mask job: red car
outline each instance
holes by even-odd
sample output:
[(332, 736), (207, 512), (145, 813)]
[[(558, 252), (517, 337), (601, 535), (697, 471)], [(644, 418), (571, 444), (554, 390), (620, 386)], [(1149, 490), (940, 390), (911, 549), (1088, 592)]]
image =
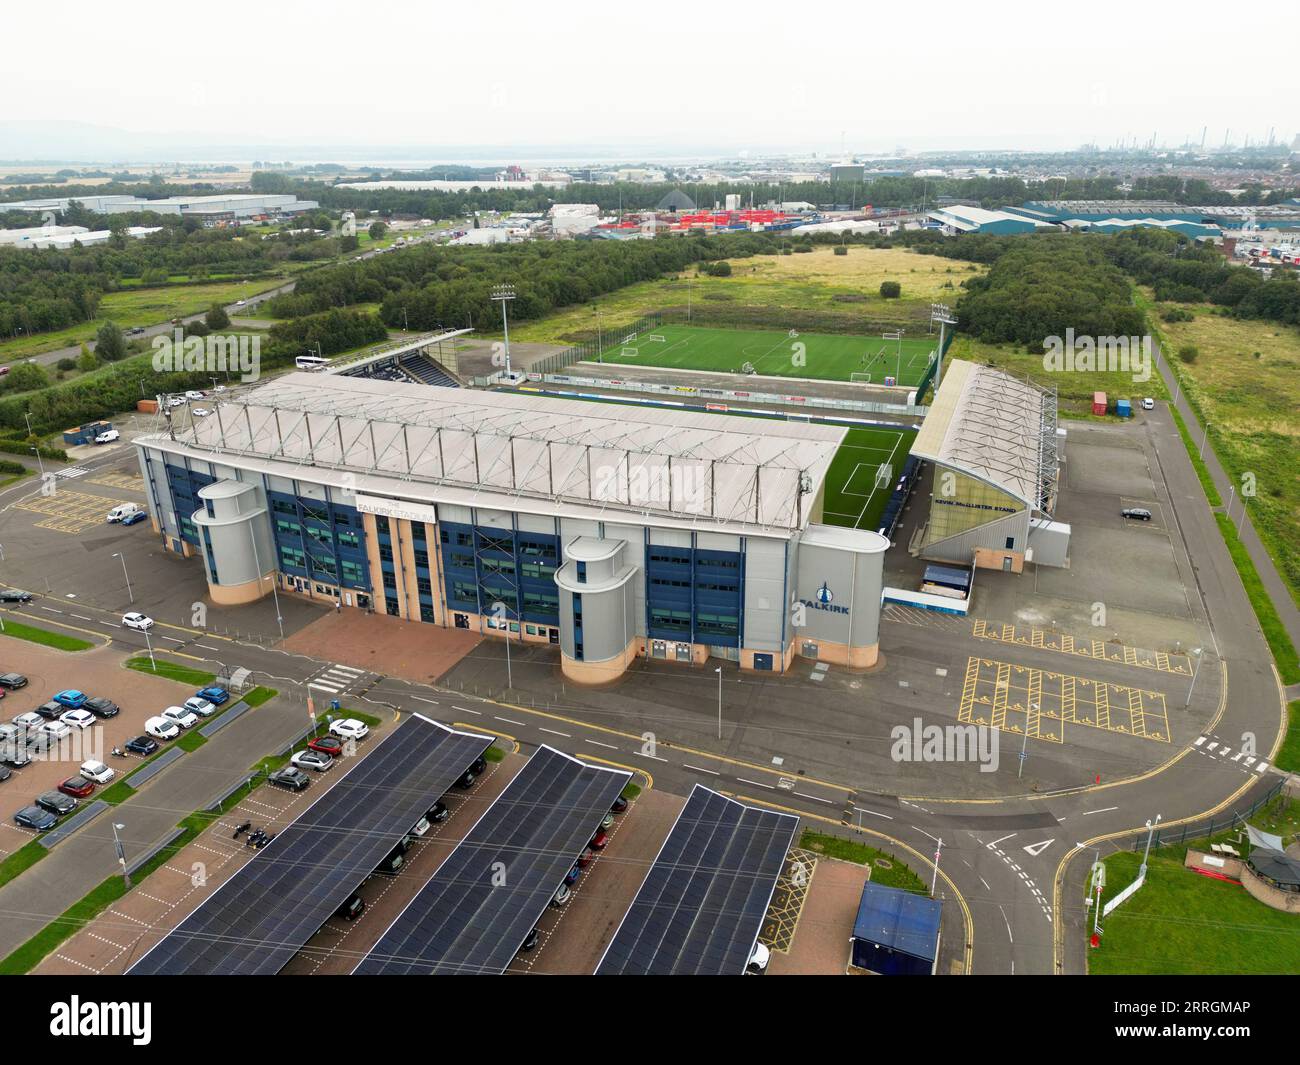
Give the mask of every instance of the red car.
[(67, 779), (58, 785), (58, 791), (77, 798), (84, 798), (89, 796), (93, 793), (95, 786), (93, 782), (78, 775)]
[(586, 868), (596, 856), (590, 848), (584, 850), (582, 854), (577, 861), (578, 868)]
[(589, 846), (594, 850), (600, 851), (605, 847), (609, 840), (609, 834), (605, 831), (601, 829), (591, 840)]
[(309, 749), (335, 757), (342, 756), (344, 749), (344, 741), (334, 736), (326, 735), (314, 739), (307, 744)]

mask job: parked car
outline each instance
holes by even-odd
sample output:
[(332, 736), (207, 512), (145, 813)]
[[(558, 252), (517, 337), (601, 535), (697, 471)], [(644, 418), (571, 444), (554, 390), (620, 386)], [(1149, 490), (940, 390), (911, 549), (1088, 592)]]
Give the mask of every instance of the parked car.
[(17, 743), (12, 743), (0, 747), (0, 764), (14, 769), (21, 768), (31, 763), (31, 757), (24, 745)]
[(770, 959), (770, 950), (766, 945), (760, 942), (756, 942), (747, 963), (746, 974), (760, 975), (766, 972)]
[(345, 745), (343, 741), (333, 736), (314, 737), (307, 745), (310, 750), (327, 755), (332, 758), (342, 756)]
[(140, 631), (145, 631), (153, 627), (154, 623), (152, 618), (141, 613), (135, 612), (129, 612), (123, 616), (122, 621), (123, 626)]
[(79, 775), (77, 775), (66, 779), (59, 784), (57, 790), (66, 795), (76, 798), (86, 798), (92, 794), (95, 786), (93, 782)]
[(486, 768), (486, 762), (483, 757), (479, 757), (473, 762), (456, 782), (456, 786), (463, 789), (467, 789), (471, 787), (477, 778)]
[(15, 823), (22, 827), (44, 832), (54, 827), (58, 822), (58, 818), (47, 810), (37, 805), (30, 805), (18, 811), (14, 816)]
[(344, 739), (361, 740), (368, 735), (369, 729), (364, 723), (356, 719), (349, 718), (332, 722), (329, 731), (334, 735)]
[(40, 726), (39, 733), (49, 736), (52, 740), (60, 740), (67, 736), (71, 735), (72, 727), (61, 720), (54, 720), (52, 721), (47, 721)]
[(335, 916), (350, 921), (357, 919), (364, 912), (365, 906), (365, 901), (358, 895), (354, 894), (336, 911)]
[(211, 686), (200, 690), (195, 693), (195, 697), (205, 700), (216, 706), (222, 706), (230, 697), (230, 693), (223, 688), (218, 686)]
[(206, 397), (205, 396), (204, 392), (199, 390), (187, 390), (184, 394), (184, 398), (191, 400), (200, 400)]
[(407, 838), (408, 842), (416, 838), (422, 837), (431, 829), (431, 824), (427, 816), (422, 815), (420, 818), (410, 830)]
[(590, 847), (586, 847), (577, 860), (578, 867), (584, 869), (595, 859), (595, 853)]
[(46, 719), (37, 713), (30, 711), (15, 716), (12, 720), (12, 724), (23, 731), (25, 735), (35, 732), (44, 724)]
[(292, 765), (301, 769), (308, 769), (318, 772), (323, 772), (331, 768), (333, 764), (333, 759), (330, 755), (314, 750), (308, 749), (295, 753), (290, 760)]
[(611, 807), (611, 813), (620, 814), (626, 811), (629, 805), (629, 801), (624, 797), (620, 795), (615, 800)]
[(170, 706), (163, 710), (160, 716), (174, 723), (182, 729), (192, 728), (198, 722), (199, 718), (197, 714), (183, 707), (177, 706)]
[(54, 694), (52, 701), (61, 705), (67, 709), (80, 709), (84, 704), (87, 698), (84, 692), (73, 689), (67, 689)]
[(567, 884), (561, 884), (553, 896), (550, 905), (556, 908), (562, 908), (571, 898), (572, 892)]
[(201, 717), (206, 718), (211, 716), (216, 712), (216, 708), (212, 703), (205, 699), (195, 696), (184, 701), (183, 708), (186, 710)]
[(268, 782), (276, 786), (296, 792), (304, 790), (310, 783), (310, 778), (302, 770), (292, 766), (287, 766), (272, 773), (268, 776)]
[(0, 782), (3, 782), (9, 779), (13, 774), (11, 769), (0, 763)]
[(151, 755), (159, 749), (159, 745), (154, 739), (147, 735), (140, 735), (127, 740), (123, 747), (128, 752), (144, 756)]
[(17, 690), (26, 686), (28, 682), (27, 677), (19, 673), (10, 672), (8, 673), (0, 674), (0, 687), (9, 690)]
[(210, 409), (202, 407), (193, 407), (191, 410), (191, 415), (198, 418), (207, 417), (212, 413)]
[(576, 863), (566, 875), (564, 881), (565, 885), (571, 887), (576, 884), (581, 875), (581, 869)]
[(8, 745), (21, 743), (25, 737), (26, 732), (25, 728), (16, 724), (6, 722), (0, 725), (0, 745)]
[(403, 845), (393, 849), (375, 869), (376, 873), (387, 875), (396, 875), (405, 863), (404, 849)]
[(539, 928), (535, 926), (526, 937), (519, 949), (518, 954), (527, 953), (535, 949), (539, 941), (540, 935)]
[(1132, 507), (1134, 508), (1125, 508), (1121, 510), (1121, 516), (1126, 519), (1149, 521), (1153, 518), (1150, 510), (1143, 508)]
[(88, 760), (79, 767), (79, 775), (100, 785), (108, 783), (114, 779), (116, 775), (115, 771), (101, 762), (93, 760)]
[(594, 850), (598, 851), (603, 850), (609, 841), (609, 834), (603, 829), (597, 832), (588, 845)]
[(1148, 397), (1141, 400), (1142, 409), (1147, 410), (1154, 410), (1155, 402), (1153, 398)]
[(42, 728), (29, 733), (26, 742), (26, 749), (29, 755), (43, 754), (51, 750), (58, 743), (58, 738), (43, 730), (43, 725)]
[(111, 524), (116, 523), (123, 522), (128, 516), (138, 512), (142, 512), (142, 508), (138, 504), (132, 503), (124, 503), (116, 506), (109, 511), (106, 518), (107, 523)]
[(131, 526), (145, 520), (147, 516), (146, 512), (142, 510), (138, 510), (129, 514), (122, 519), (121, 525), (125, 527)]
[(100, 445), (120, 440), (119, 430), (111, 429), (94, 436), (94, 443)]
[(165, 717), (155, 715), (147, 720), (144, 727), (147, 734), (158, 739), (169, 740), (173, 739), (180, 734), (180, 726), (175, 722)]
[(37, 805), (59, 816), (63, 816), (75, 810), (78, 804), (76, 799), (57, 790), (52, 790), (43, 793), (34, 800)]
[(0, 603), (15, 603), (24, 604), (32, 601), (33, 597), (31, 593), (15, 588), (7, 588), (5, 589), (0, 589)]
[(612, 827), (614, 822), (614, 816), (612, 810), (603, 817), (600, 827), (602, 830), (606, 831)]
[(111, 718), (117, 716), (121, 708), (111, 700), (104, 697), (93, 697), (86, 700), (83, 709), (87, 710), (99, 718)]
[(91, 727), (97, 720), (94, 714), (85, 709), (68, 710), (59, 718), (61, 722), (73, 728), (84, 729)]
[(67, 709), (61, 704), (52, 700), (37, 707), (34, 712), (47, 721), (57, 720)]
[(434, 824), (444, 823), (450, 815), (450, 811), (442, 801), (438, 801), (426, 814), (429, 821)]

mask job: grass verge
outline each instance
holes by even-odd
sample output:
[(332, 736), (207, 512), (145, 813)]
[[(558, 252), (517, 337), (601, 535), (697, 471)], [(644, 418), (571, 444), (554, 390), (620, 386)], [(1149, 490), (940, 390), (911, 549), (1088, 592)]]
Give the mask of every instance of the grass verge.
[(90, 641), (60, 633), (53, 632), (11, 620), (5, 620), (3, 635), (66, 651), (78, 651), (87, 650), (95, 646)]
[(1180, 412), (1171, 404), (1169, 408), (1202, 487), (1210, 507), (1222, 506), (1222, 499), (1205, 463), (1193, 441), (1184, 419)]
[(1288, 707), (1288, 728), (1282, 744), (1274, 761), (1274, 765), (1280, 769), (1290, 772), (1300, 771), (1300, 700), (1292, 700)]
[(1300, 658), (1274, 606), (1244, 545), (1238, 537), (1232, 520), (1223, 514), (1215, 514), (1216, 520), (1275, 661), (1284, 684), (1300, 683)]
[(919, 894), (929, 894), (928, 888), (916, 873), (896, 856), (857, 841), (805, 829), (800, 840), (800, 847), (822, 855), (870, 867), (872, 882)]

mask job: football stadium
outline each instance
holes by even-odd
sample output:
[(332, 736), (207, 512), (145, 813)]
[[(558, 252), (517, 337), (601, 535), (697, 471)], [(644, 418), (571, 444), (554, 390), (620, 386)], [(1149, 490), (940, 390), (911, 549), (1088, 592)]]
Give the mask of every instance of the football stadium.
[(673, 324), (663, 324), (603, 341), (597, 362), (619, 364), (635, 364), (691, 370), (913, 387), (919, 384), (934, 358), (938, 343), (937, 336), (908, 337), (900, 331), (877, 336), (804, 333), (793, 331), (732, 329)]

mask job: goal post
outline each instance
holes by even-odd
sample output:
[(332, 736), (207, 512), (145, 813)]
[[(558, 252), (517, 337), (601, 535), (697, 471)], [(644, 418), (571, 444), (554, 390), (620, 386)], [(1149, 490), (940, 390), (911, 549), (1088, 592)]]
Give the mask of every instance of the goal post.
[(625, 346), (621, 348), (620, 357), (627, 358), (635, 358), (638, 354), (638, 347), (633, 347)]
[(666, 342), (667, 338), (663, 335), (655, 334), (650, 334), (646, 339), (650, 342)]
[(850, 378), (851, 383), (871, 383), (872, 375), (870, 372), (860, 372), (856, 371), (851, 373)]
[(893, 468), (891, 463), (882, 463), (878, 468), (876, 475), (873, 491), (883, 486), (888, 486), (892, 484), (893, 480)]

